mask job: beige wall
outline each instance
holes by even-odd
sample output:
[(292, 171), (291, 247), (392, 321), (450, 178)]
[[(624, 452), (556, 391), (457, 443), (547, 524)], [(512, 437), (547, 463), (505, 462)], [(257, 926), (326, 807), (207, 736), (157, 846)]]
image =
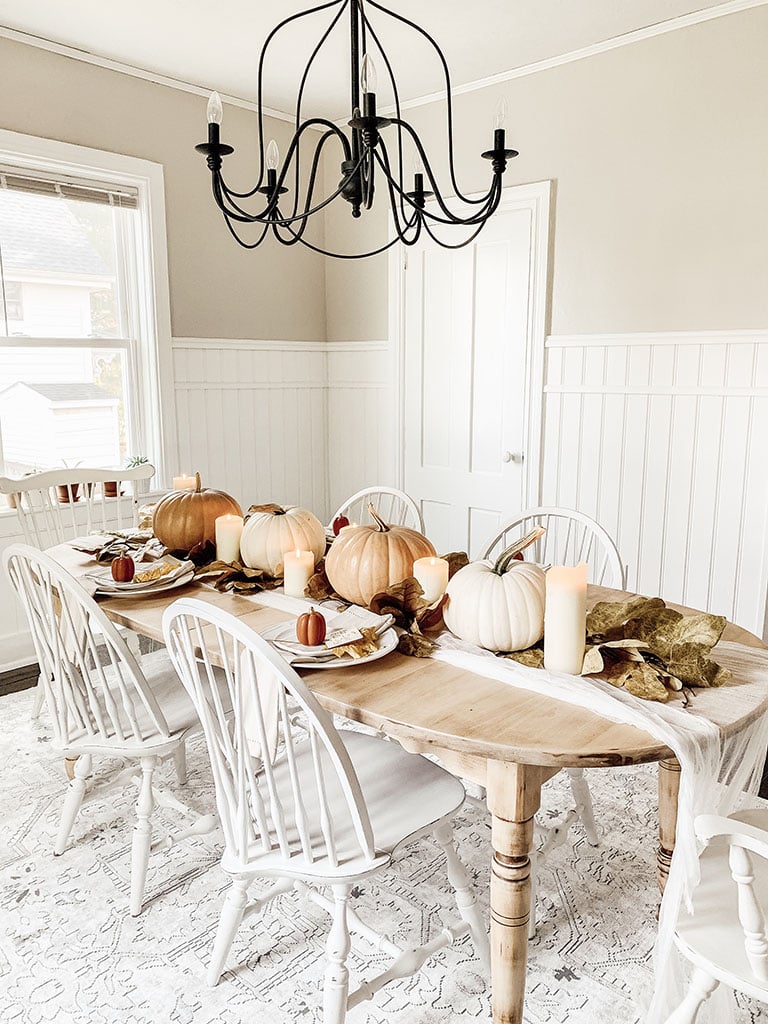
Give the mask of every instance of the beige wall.
[[(174, 336), (227, 338), (323, 340), (325, 336), (324, 259), (308, 252), (271, 245), (250, 253), (233, 242), (210, 196), (210, 178), (202, 157), (192, 147), (206, 136), (204, 98), (0, 38), (2, 85), (0, 92), (0, 124), (2, 128), (147, 159), (164, 165), (172, 326)], [(255, 114), (228, 105), (225, 109), (225, 139), (237, 147), (228, 183), (241, 191), (250, 186), (255, 159)], [(290, 131), (287, 124), (271, 120), (269, 130), (283, 144)]]
[[(487, 187), (487, 165), (477, 154), (489, 146), (494, 109), (501, 94), (509, 100), (508, 138), (522, 154), (508, 168), (505, 184), (551, 179), (555, 182), (551, 330), (553, 334), (758, 328), (768, 326), (768, 7), (764, 6), (680, 30), (457, 98), (456, 107), (459, 182), (466, 191)], [(338, 340), (387, 337), (386, 262), (330, 266), (327, 273), (328, 338)], [(431, 149), (442, 144), (442, 114), (434, 105), (407, 112)], [(382, 210), (369, 220), (373, 239), (386, 229)], [(335, 217), (326, 226), (330, 236), (349, 229)]]

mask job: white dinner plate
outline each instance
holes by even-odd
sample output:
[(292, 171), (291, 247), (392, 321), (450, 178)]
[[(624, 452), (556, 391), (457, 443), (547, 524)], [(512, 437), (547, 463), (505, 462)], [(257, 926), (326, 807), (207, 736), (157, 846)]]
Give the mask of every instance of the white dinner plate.
[[(275, 625), (264, 630), (260, 634), (264, 639), (268, 640), (279, 654), (295, 668), (327, 669), (364, 664), (384, 657), (396, 648), (398, 643), (398, 636), (394, 628), (388, 628), (379, 638), (379, 648), (370, 654), (356, 659), (347, 654), (324, 661), (314, 660), (310, 655), (306, 661), (293, 660), (302, 656), (294, 651), (290, 652), (277, 645), (274, 641), (296, 641), (296, 629), (295, 620)], [(317, 647), (317, 653), (323, 652), (325, 648)]]
[[(92, 575), (90, 579), (96, 583), (96, 594), (117, 598), (134, 598), (153, 595), (185, 585), (191, 582), (194, 576), (194, 568), (192, 568), (181, 576), (170, 579), (161, 579), (153, 585), (145, 584), (138, 584), (134, 590), (127, 584), (122, 585), (119, 589), (108, 585), (105, 578), (103, 587)], [(110, 574), (110, 582), (112, 582)]]

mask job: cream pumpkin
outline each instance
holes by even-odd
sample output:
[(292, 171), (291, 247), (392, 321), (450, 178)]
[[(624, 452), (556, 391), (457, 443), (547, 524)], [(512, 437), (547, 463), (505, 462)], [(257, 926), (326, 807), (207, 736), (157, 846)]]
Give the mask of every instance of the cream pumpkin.
[(224, 492), (213, 489), (202, 488), (200, 474), (196, 473), (196, 489), (192, 490), (173, 491), (163, 497), (154, 508), (152, 523), (154, 535), (170, 550), (187, 552), (207, 542), (215, 543), (215, 519), (226, 514), (242, 515), (242, 511), (236, 500)]
[(308, 510), (295, 506), (284, 507), (273, 505), (253, 512), (245, 522), (240, 543), (242, 561), (246, 566), (276, 575), (282, 571), (285, 551), (293, 550), (312, 551), (316, 564), (325, 552), (325, 532), (322, 523)]
[(437, 554), (429, 539), (418, 532), (407, 527), (388, 525), (381, 520), (371, 504), (368, 509), (374, 521), (373, 525), (345, 526), (334, 541), (326, 557), (325, 568), (328, 580), (339, 595), (352, 603), (367, 606), (375, 595), (413, 575), (413, 564), (416, 559)]
[(514, 555), (505, 550), (495, 562), (488, 560), (473, 562), (459, 570), (450, 580), (446, 591), (448, 598), (443, 610), (444, 621), (449, 630), (461, 639), (468, 641), (494, 652), (523, 650), (541, 639), (544, 630), (545, 574), (536, 564), (514, 560)]

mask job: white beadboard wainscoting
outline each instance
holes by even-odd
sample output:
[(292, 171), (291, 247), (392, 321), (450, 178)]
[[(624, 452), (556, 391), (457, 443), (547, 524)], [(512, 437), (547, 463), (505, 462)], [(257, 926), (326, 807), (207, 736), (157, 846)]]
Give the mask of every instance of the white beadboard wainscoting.
[(394, 460), (391, 423), (394, 416), (391, 359), (387, 342), (323, 343), (176, 339), (173, 344), (175, 409), (178, 444), (177, 472), (200, 471), (205, 484), (230, 492), (246, 508), (253, 503), (276, 502), (303, 505), (325, 521), (345, 497), (369, 483), (393, 484)]
[(735, 331), (550, 337), (547, 342), (542, 485), (542, 503), (574, 507), (595, 517), (613, 535), (628, 569), (629, 589), (722, 614), (761, 636), (766, 628), (766, 595), (768, 587), (768, 475), (765, 470), (768, 429), (768, 331)]

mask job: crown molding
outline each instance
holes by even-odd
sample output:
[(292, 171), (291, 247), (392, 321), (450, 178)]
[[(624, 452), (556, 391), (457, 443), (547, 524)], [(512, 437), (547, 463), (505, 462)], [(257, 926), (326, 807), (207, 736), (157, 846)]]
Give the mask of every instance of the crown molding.
[[(671, 32), (768, 4), (768, 0), (727, 0), (715, 7), (706, 8), (614, 37), (610, 39), (454, 87), (451, 95), (456, 96), (477, 91), (512, 80), (535, 74)], [(5, 38), (157, 84), (192, 94), (207, 97), (213, 89), (171, 77), (36, 35), (0, 25), (0, 38)], [(412, 109), (445, 99), (442, 91), (401, 102), (401, 110)], [(222, 102), (251, 111), (258, 111), (257, 104), (253, 101), (221, 92)], [(295, 115), (265, 106), (262, 113), (277, 120), (294, 123)]]
[[(0, 25), (0, 37), (41, 49), (152, 83), (184, 92), (208, 98), (213, 89), (151, 71), (66, 44)], [(221, 92), (221, 98), (224, 103), (254, 112), (258, 110), (256, 102)], [(281, 121), (294, 122), (294, 116), (270, 107), (264, 106), (263, 111), (264, 115)]]
[[(469, 93), (516, 79), (529, 76), (567, 64), (592, 57), (608, 51), (705, 22), (768, 4), (768, 0), (727, 0), (718, 6), (697, 11), (635, 30), (583, 48), (568, 52), (515, 68), (452, 88), (452, 97)], [(436, 92), (400, 103), (401, 110), (414, 108), (444, 100), (445, 92)]]

